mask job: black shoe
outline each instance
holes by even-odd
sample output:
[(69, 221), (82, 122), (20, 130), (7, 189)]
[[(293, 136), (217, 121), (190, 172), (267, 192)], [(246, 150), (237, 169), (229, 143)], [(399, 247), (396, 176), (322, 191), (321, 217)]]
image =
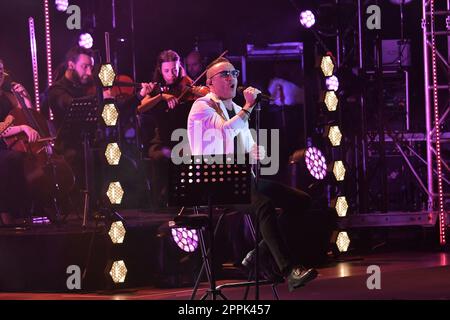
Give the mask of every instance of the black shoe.
[(255, 249), (254, 249), (250, 251), (242, 261), (241, 264), (248, 269), (252, 268), (254, 266), (255, 256)]
[(310, 268), (311, 269), (306, 269), (299, 267), (295, 267), (297, 268), (293, 268), (287, 278), (288, 282), (288, 287), (290, 292), (299, 287), (303, 286), (307, 283), (313, 280), (317, 277), (318, 273), (316, 269)]
[[(278, 270), (278, 268), (272, 256), (268, 256), (268, 255), (261, 252), (263, 250), (260, 250), (261, 253), (260, 258), (259, 273), (261, 278), (276, 283), (280, 283), (284, 282), (284, 278)], [(255, 261), (256, 261), (255, 256), (255, 249), (254, 249), (248, 253), (241, 263), (247, 269), (254, 275)]]

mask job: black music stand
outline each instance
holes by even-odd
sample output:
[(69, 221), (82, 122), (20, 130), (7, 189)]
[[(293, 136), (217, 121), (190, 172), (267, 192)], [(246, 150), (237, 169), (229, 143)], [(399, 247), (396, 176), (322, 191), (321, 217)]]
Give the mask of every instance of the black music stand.
[(75, 98), (69, 108), (66, 112), (64, 120), (58, 134), (74, 136), (82, 138), (84, 162), (84, 188), (83, 192), (84, 196), (83, 222), (82, 226), (86, 228), (87, 221), (87, 217), (89, 210), (89, 189), (90, 185), (89, 181), (88, 164), (88, 155), (91, 137), (94, 135), (97, 128), (100, 115), (100, 107), (98, 101), (95, 97), (89, 97), (85, 98)]
[[(207, 276), (209, 283), (209, 288), (200, 300), (204, 300), (211, 294), (212, 300), (216, 300), (218, 296), (227, 299), (216, 286), (216, 282), (214, 268), (214, 234), (212, 210), (214, 205), (220, 205), (243, 204), (250, 203), (251, 199), (251, 167), (248, 160), (248, 155), (215, 155), (209, 156), (205, 155), (201, 156), (184, 157), (185, 162), (176, 166), (172, 161), (169, 168), (169, 206), (197, 206), (208, 205), (208, 214), (207, 219), (203, 219), (208, 229), (209, 235), (209, 260), (202, 232), (200, 230), (200, 243), (202, 251), (203, 262), (206, 269)], [(184, 216), (179, 216), (174, 219), (177, 225), (183, 224)], [(202, 225), (199, 219), (194, 219), (200, 228)], [(196, 284), (197, 287), (201, 273)]]

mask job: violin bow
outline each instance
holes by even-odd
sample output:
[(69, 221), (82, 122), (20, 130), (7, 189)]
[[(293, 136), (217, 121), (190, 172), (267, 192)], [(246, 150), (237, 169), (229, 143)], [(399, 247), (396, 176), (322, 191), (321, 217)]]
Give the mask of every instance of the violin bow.
[[(190, 86), (194, 86), (206, 73), (208, 71), (205, 69), (190, 85)], [(177, 100), (179, 100), (184, 97), (184, 96), (188, 91), (191, 88), (187, 87), (189, 88), (185, 88), (181, 94), (177, 97)], [(220, 58), (224, 56), (228, 53), (228, 50), (225, 50), (222, 54), (215, 59), (215, 60)]]

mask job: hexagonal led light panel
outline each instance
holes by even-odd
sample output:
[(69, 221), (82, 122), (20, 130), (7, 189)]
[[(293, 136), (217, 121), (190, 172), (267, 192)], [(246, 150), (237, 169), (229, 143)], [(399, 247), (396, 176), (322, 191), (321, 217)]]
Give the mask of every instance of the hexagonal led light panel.
[(337, 110), (338, 101), (338, 97), (336, 95), (335, 91), (328, 91), (325, 93), (324, 102), (328, 111), (332, 112)]
[(105, 156), (109, 165), (118, 165), (121, 157), (121, 152), (119, 147), (117, 143), (109, 143), (107, 146), (105, 153)]
[(328, 138), (333, 146), (335, 146), (335, 147), (340, 145), (342, 137), (342, 135), (340, 131), (339, 126), (331, 126), (329, 129), (328, 134)]
[(104, 121), (107, 126), (115, 126), (117, 123), (118, 118), (119, 114), (115, 105), (113, 104), (106, 104), (103, 109), (102, 113), (102, 117)]
[(111, 269), (109, 273), (111, 276), (114, 283), (124, 283), (125, 281), (126, 276), (127, 272), (127, 269), (123, 260), (119, 260), (121, 261), (114, 261), (112, 265)]
[(123, 243), (126, 234), (126, 230), (122, 222), (123, 221), (116, 221), (112, 223), (109, 231), (108, 234), (110, 236), (111, 240), (114, 244), (119, 244)]
[(124, 192), (121, 186), (120, 182), (111, 182), (109, 185), (107, 192), (107, 195), (112, 205), (113, 204), (119, 204), (121, 203)]
[(111, 87), (113, 86), (116, 74), (111, 64), (103, 64), (100, 69), (99, 72), (98, 76), (101, 82), (103, 87)]
[(345, 217), (347, 213), (348, 208), (348, 204), (345, 196), (338, 196), (336, 200), (334, 206), (337, 213), (339, 217)]
[(347, 233), (348, 232), (343, 231), (341, 232), (339, 232), (339, 233), (336, 240), (336, 244), (339, 251), (340, 252), (345, 252), (347, 251), (350, 244), (350, 239)]
[(345, 177), (345, 171), (346, 173), (345, 167), (342, 161), (338, 160), (340, 161), (335, 161), (333, 167), (333, 172), (337, 181), (343, 181)]
[(323, 56), (321, 60), (321, 69), (324, 75), (324, 76), (329, 77), (333, 75), (334, 67), (335, 67), (331, 57), (327, 55), (328, 56)]

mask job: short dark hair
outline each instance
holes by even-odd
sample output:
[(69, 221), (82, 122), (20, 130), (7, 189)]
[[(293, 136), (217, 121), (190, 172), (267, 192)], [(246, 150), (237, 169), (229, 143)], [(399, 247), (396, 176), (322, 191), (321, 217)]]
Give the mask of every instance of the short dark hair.
[(89, 57), (93, 57), (93, 53), (92, 50), (80, 46), (76, 46), (74, 47), (73, 47), (67, 52), (65, 60), (65, 64), (67, 65), (69, 61), (76, 62), (78, 59), (79, 55), (83, 54), (89, 56)]
[(227, 63), (232, 63), (227, 58), (223, 57), (220, 57), (216, 59), (209, 64), (206, 68), (208, 70), (214, 66), (220, 63), (226, 62)]

